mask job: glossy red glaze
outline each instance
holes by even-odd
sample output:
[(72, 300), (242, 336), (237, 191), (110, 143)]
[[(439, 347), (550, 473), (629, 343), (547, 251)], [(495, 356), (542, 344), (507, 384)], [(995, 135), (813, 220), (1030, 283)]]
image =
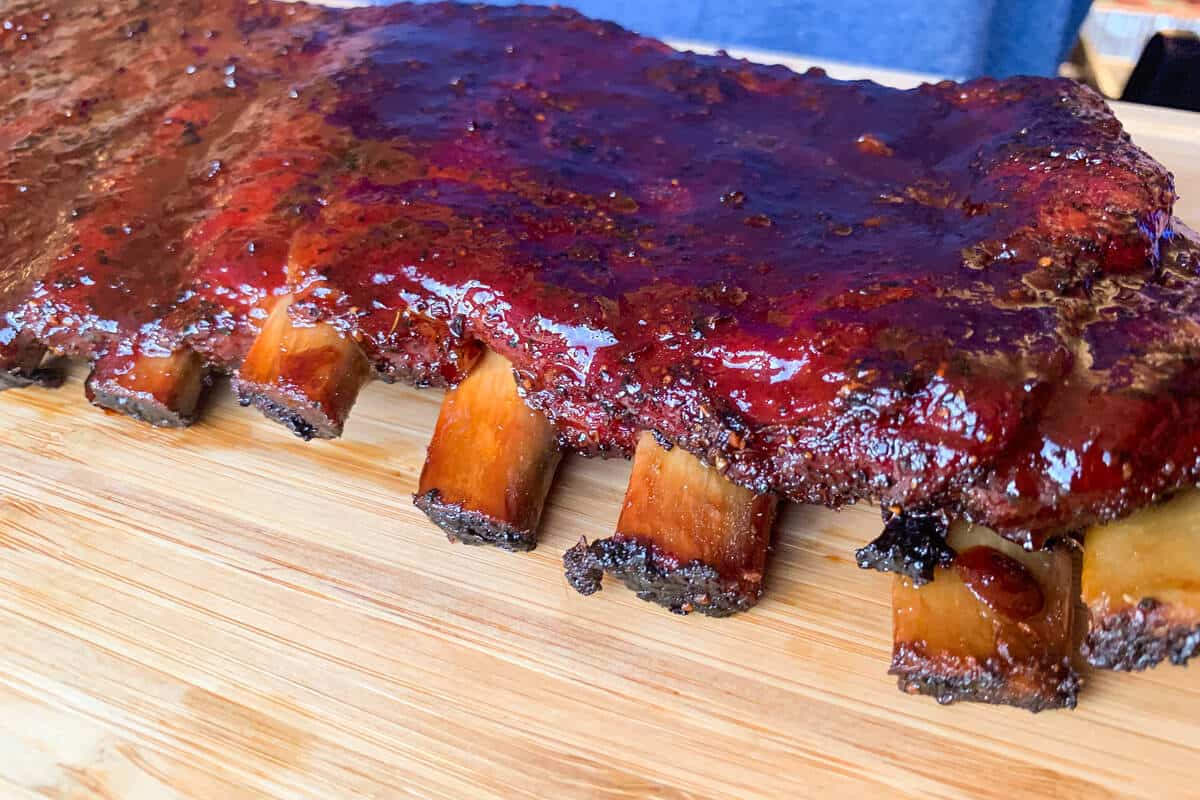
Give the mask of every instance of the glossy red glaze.
[(0, 290), (9, 325), (79, 353), (131, 338), (194, 347), (220, 368), (238, 363), (274, 294), (295, 292), (294, 313), (324, 317), (355, 333), (380, 371), (424, 381), (456, 381), (480, 340), (512, 360), (531, 404), (546, 411), (577, 450), (627, 452), (639, 430), (654, 428), (752, 488), (831, 505), (867, 496), (908, 507), (944, 505), (1019, 538), (1119, 514), (1196, 477), (1200, 438), (1196, 272), (1158, 266), (1174, 197), (1169, 173), (1133, 145), (1097, 95), (1068, 81), (1029, 79), (945, 83), (905, 92), (720, 58), (676, 53), (662, 44), (564, 10), (429, 5), (335, 11), (262, 2), (108, 3), (96, 9), (65, 2), (16, 4), (0, 50), (15, 68), (0, 75), (0, 204), (7, 215)]
[(979, 600), (994, 610), (1015, 621), (1027, 619), (1040, 612), (1044, 606), (1044, 593), (1036, 579), (1019, 561), (995, 549), (984, 546), (975, 546), (961, 552), (956, 556), (954, 564), (955, 570), (968, 588)]

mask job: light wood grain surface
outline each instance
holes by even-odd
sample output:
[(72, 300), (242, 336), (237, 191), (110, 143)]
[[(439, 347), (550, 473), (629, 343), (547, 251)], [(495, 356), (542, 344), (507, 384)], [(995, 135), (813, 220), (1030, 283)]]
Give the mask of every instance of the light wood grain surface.
[[(899, 694), (886, 672), (890, 649), (888, 578), (854, 568), (851, 550), (878, 532), (876, 510), (788, 507), (783, 514), (763, 604), (747, 615), (723, 620), (674, 617), (612, 585), (592, 599), (577, 596), (562, 579), (560, 555), (581, 536), (605, 536), (615, 524), (629, 464), (567, 458), (549, 503), (541, 546), (529, 555), (451, 545), (410, 503), (441, 394), (378, 384), (367, 387), (341, 441), (306, 443), (234, 404), (225, 386), (202, 422), (188, 431), (159, 431), (87, 407), (78, 374), (63, 389), (9, 391), (0, 399), (0, 798), (330, 798), (355, 797), (722, 798), (840, 796), (1174, 798), (1200, 795), (1200, 671), (1167, 667), (1141, 675), (1090, 674), (1077, 711), (1033, 715), (1012, 709), (961, 705), (948, 708)], [(1183, 217), (1200, 224), (1197, 116), (1122, 107), (1137, 140), (1178, 172)]]

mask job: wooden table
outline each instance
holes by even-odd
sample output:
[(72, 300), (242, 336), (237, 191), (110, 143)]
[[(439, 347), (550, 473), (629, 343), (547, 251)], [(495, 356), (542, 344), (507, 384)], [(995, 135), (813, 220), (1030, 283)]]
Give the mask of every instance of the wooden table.
[[(1178, 797), (1200, 793), (1200, 672), (1168, 667), (1140, 675), (1090, 674), (1078, 711), (1041, 714), (968, 704), (943, 709), (927, 698), (905, 698), (885, 673), (890, 653), (888, 578), (854, 568), (851, 550), (879, 531), (876, 510), (788, 507), (783, 514), (765, 600), (753, 612), (733, 619), (677, 618), (612, 586), (593, 598), (579, 597), (563, 581), (559, 556), (581, 536), (604, 537), (615, 523), (629, 464), (567, 459), (549, 504), (541, 547), (523, 556), (449, 544), (410, 503), (441, 393), (375, 384), (367, 388), (341, 441), (305, 443), (235, 404), (222, 386), (208, 415), (190, 431), (159, 431), (87, 407), (77, 373), (64, 389), (11, 391), (0, 398), (0, 798), (324, 798), (353, 797), (724, 798), (833, 796)], [(1139, 142), (1178, 172), (1182, 217), (1200, 224), (1200, 116), (1126, 107), (1119, 110)]]

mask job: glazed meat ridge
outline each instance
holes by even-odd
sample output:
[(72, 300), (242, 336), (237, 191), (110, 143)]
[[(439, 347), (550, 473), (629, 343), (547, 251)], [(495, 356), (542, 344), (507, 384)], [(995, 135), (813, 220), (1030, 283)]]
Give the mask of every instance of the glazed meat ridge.
[[(1131, 142), (1098, 95), (1069, 81), (1031, 79), (926, 85), (910, 92), (687, 53), (563, 9), (431, 5), (345, 10), (234, 0), (16, 3), (0, 28), (0, 294), (5, 381), (50, 380), (45, 354), (90, 358), (92, 400), (162, 425), (190, 423), (212, 372), (232, 372), (239, 397), (305, 436), (335, 436), (368, 377), (452, 386), (431, 447), (417, 502), (456, 538), (528, 549), (561, 450), (634, 456), (634, 473), (615, 537), (573, 549), (566, 560), (571, 583), (590, 593), (606, 570), (671, 609), (727, 613), (752, 605), (760, 592), (776, 496), (833, 506), (868, 498), (888, 508), (886, 533), (860, 556), (866, 565), (898, 571), (912, 587), (964, 564), (947, 542), (950, 520), (968, 519), (1028, 546), (1119, 517), (1196, 481), (1200, 466), (1200, 290), (1190, 236), (1174, 229), (1172, 176)], [(929, 679), (920, 663), (901, 682), (955, 699), (991, 681), (990, 697), (1037, 707), (1073, 703), (1074, 674), (1043, 656), (1061, 651), (1064, 586), (1042, 586), (1027, 615), (1045, 638), (1030, 658), (1038, 697), (1009, 699), (1000, 667)], [(1060, 560), (1025, 566), (1043, 576), (1063, 575)]]
[(677, 54), (658, 43), (566, 11), (421, 6), (347, 11), (214, 1), (205, 4), (21, 5), (12, 14), (29, 38), (4, 30), (3, 294), (9, 337), (29, 336), (60, 351), (110, 361), (126, 351), (195, 351), (220, 370), (238, 366), (276, 295), (294, 290), (293, 314), (321, 316), (354, 335), (378, 373), (437, 383), (458, 381), (470, 343), (478, 339), (512, 360), (532, 406), (548, 414), (573, 450), (626, 452), (646, 427), (719, 465), (734, 482), (801, 501), (836, 504), (867, 497), (906, 507), (953, 508), (1008, 534), (1068, 529), (1121, 512), (1193, 478), (1197, 453), (1195, 339), (1168, 323), (1194, 309), (1196, 285), (1153, 280), (1174, 197), (1169, 173), (1131, 144), (1097, 96), (1069, 82), (1038, 80), (935, 85), (904, 92), (719, 58)]

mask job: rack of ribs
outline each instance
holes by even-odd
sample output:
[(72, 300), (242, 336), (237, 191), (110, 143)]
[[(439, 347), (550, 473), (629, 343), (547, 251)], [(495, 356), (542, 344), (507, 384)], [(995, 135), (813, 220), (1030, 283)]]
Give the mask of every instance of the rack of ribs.
[[(575, 547), (564, 558), (570, 583), (590, 594), (608, 573), (670, 609), (722, 615), (752, 607), (762, 592), (777, 500), (832, 506), (871, 500), (886, 510), (882, 534), (858, 553), (861, 565), (895, 572), (896, 671), (905, 690), (1044, 708), (1075, 703), (1073, 558), (1082, 539), (1088, 658), (1099, 667), (1136, 668), (1196, 650), (1200, 601), (1190, 589), (1199, 560), (1190, 489), (1200, 476), (1200, 274), (1195, 234), (1174, 218), (1171, 174), (1132, 143), (1098, 95), (1070, 81), (1027, 78), (932, 84), (908, 91), (684, 52), (568, 10), (430, 4), (339, 10), (262, 0), (19, 1), (4, 10), (0, 44), (0, 377), (6, 386), (53, 381), (56, 358), (88, 359), (92, 402), (158, 425), (189, 425), (214, 374), (230, 373), (239, 398), (306, 438), (338, 436), (362, 384), (373, 377), (449, 388), (415, 500), (453, 539), (529, 550), (562, 451), (635, 459), (615, 536)], [(1160, 548), (1133, 546), (1154, 534)]]

